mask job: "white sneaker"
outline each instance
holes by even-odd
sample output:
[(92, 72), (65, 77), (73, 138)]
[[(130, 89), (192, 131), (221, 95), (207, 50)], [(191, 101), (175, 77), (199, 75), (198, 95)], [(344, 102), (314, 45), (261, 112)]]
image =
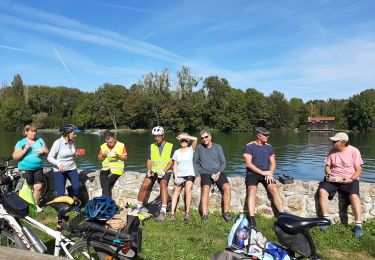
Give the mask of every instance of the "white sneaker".
[(42, 208), (37, 205), (36, 206), (36, 212), (39, 213), (43, 211), (43, 208)]

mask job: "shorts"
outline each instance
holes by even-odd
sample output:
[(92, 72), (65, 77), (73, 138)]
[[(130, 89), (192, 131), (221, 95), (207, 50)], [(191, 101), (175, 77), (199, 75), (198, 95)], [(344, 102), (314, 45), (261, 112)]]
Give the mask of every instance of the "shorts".
[(153, 186), (154, 184), (157, 180), (159, 184), (162, 180), (167, 182), (167, 184), (168, 184), (171, 177), (171, 172), (167, 172), (162, 178), (158, 178), (158, 174), (154, 174), (151, 176), (147, 176), (147, 174), (145, 178), (149, 178), (151, 181)]
[[(211, 177), (211, 174), (201, 174), (201, 186), (202, 188), (205, 184), (206, 185), (210, 186), (215, 183), (214, 182)], [(221, 173), (218, 180), (215, 182), (217, 186), (221, 189), (222, 188), (224, 184), (229, 183), (227, 178), (225, 174), (223, 173)]]
[(319, 189), (323, 189), (327, 191), (329, 194), (329, 200), (332, 200), (334, 197), (337, 191), (341, 191), (349, 195), (356, 194), (359, 196), (359, 182), (358, 180), (354, 180), (352, 183), (348, 184), (336, 183), (328, 182), (324, 180), (319, 184)]
[[(250, 174), (247, 174), (245, 179), (245, 183), (246, 187), (253, 186), (258, 186), (259, 183), (261, 183), (266, 187), (270, 184), (266, 182), (265, 177), (265, 176), (259, 174), (253, 173)], [(277, 183), (275, 182), (274, 182), (272, 183)]]
[(183, 178), (185, 181), (181, 184), (179, 184), (179, 185), (175, 183), (175, 185), (180, 186), (185, 186), (185, 183), (189, 181), (194, 182), (195, 180), (195, 176), (182, 176), (177, 178)]
[(29, 186), (31, 186), (35, 184), (42, 184), (44, 183), (44, 179), (42, 175), (43, 175), (43, 169), (39, 169), (35, 170), (25, 170), (23, 174), (23, 177), (26, 181)]

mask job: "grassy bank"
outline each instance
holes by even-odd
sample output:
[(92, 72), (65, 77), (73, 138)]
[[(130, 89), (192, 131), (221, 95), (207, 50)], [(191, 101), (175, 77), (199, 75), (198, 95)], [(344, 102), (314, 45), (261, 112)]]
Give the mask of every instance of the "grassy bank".
[[(141, 259), (208, 259), (213, 255), (224, 250), (226, 247), (227, 236), (233, 223), (226, 223), (218, 213), (211, 214), (208, 223), (201, 223), (200, 217), (195, 210), (192, 214), (192, 220), (188, 223), (184, 223), (182, 214), (177, 213), (177, 220), (174, 224), (168, 220), (161, 222), (148, 221), (143, 224), (143, 251), (140, 256)], [(316, 244), (319, 253), (325, 259), (375, 259), (375, 218), (363, 224), (364, 232), (364, 237), (361, 239), (354, 238), (352, 225), (347, 226), (340, 224), (333, 225), (326, 231), (322, 231), (318, 228), (312, 229), (312, 235)], [(273, 229), (273, 225), (274, 219), (268, 219), (258, 215), (256, 218), (258, 227), (269, 241), (277, 242)], [(54, 213), (51, 208), (46, 208), (44, 212), (38, 215), (36, 218), (54, 228), (55, 220)], [(43, 240), (48, 246), (52, 253), (53, 241), (48, 237), (42, 234), (38, 233)]]

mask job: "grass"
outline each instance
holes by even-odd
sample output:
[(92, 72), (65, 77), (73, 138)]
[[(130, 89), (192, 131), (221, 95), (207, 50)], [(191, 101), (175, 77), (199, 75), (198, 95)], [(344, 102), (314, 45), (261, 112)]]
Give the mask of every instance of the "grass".
[[(150, 220), (143, 223), (143, 250), (140, 255), (140, 259), (208, 259), (215, 254), (224, 250), (226, 247), (227, 236), (233, 224), (225, 222), (219, 213), (210, 214), (208, 223), (202, 223), (199, 215), (197, 211), (192, 211), (192, 220), (188, 223), (184, 223), (182, 214), (180, 210), (177, 214), (177, 219), (175, 223), (170, 222), (168, 218), (165, 222), (157, 222)], [(319, 254), (325, 259), (375, 259), (375, 218), (363, 224), (364, 236), (362, 239), (356, 239), (353, 234), (354, 225), (347, 225), (337, 224), (333, 225), (326, 231), (322, 231), (318, 228), (313, 228), (311, 232)], [(258, 215), (256, 217), (258, 227), (269, 241), (277, 242), (273, 229), (274, 219), (268, 219)], [(55, 224), (54, 211), (50, 208), (46, 208), (43, 212), (37, 216), (37, 219), (53, 228)], [(54, 241), (45, 235), (37, 232), (37, 235), (46, 243), (49, 248), (49, 254), (53, 249)]]

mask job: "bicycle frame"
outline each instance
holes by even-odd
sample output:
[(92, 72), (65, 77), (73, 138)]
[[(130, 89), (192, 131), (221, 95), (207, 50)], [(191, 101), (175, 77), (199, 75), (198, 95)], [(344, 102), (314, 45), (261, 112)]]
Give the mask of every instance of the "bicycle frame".
[(68, 252), (68, 247), (73, 245), (75, 244), (73, 241), (62, 235), (60, 231), (57, 231), (50, 228), (39, 222), (28, 216), (26, 216), (23, 220), (31, 225), (37, 229), (54, 238), (55, 238), (55, 241), (54, 256), (58, 256), (60, 255), (60, 251), (62, 248), (68, 258), (69, 257), (70, 259), (74, 259), (72, 255)]

